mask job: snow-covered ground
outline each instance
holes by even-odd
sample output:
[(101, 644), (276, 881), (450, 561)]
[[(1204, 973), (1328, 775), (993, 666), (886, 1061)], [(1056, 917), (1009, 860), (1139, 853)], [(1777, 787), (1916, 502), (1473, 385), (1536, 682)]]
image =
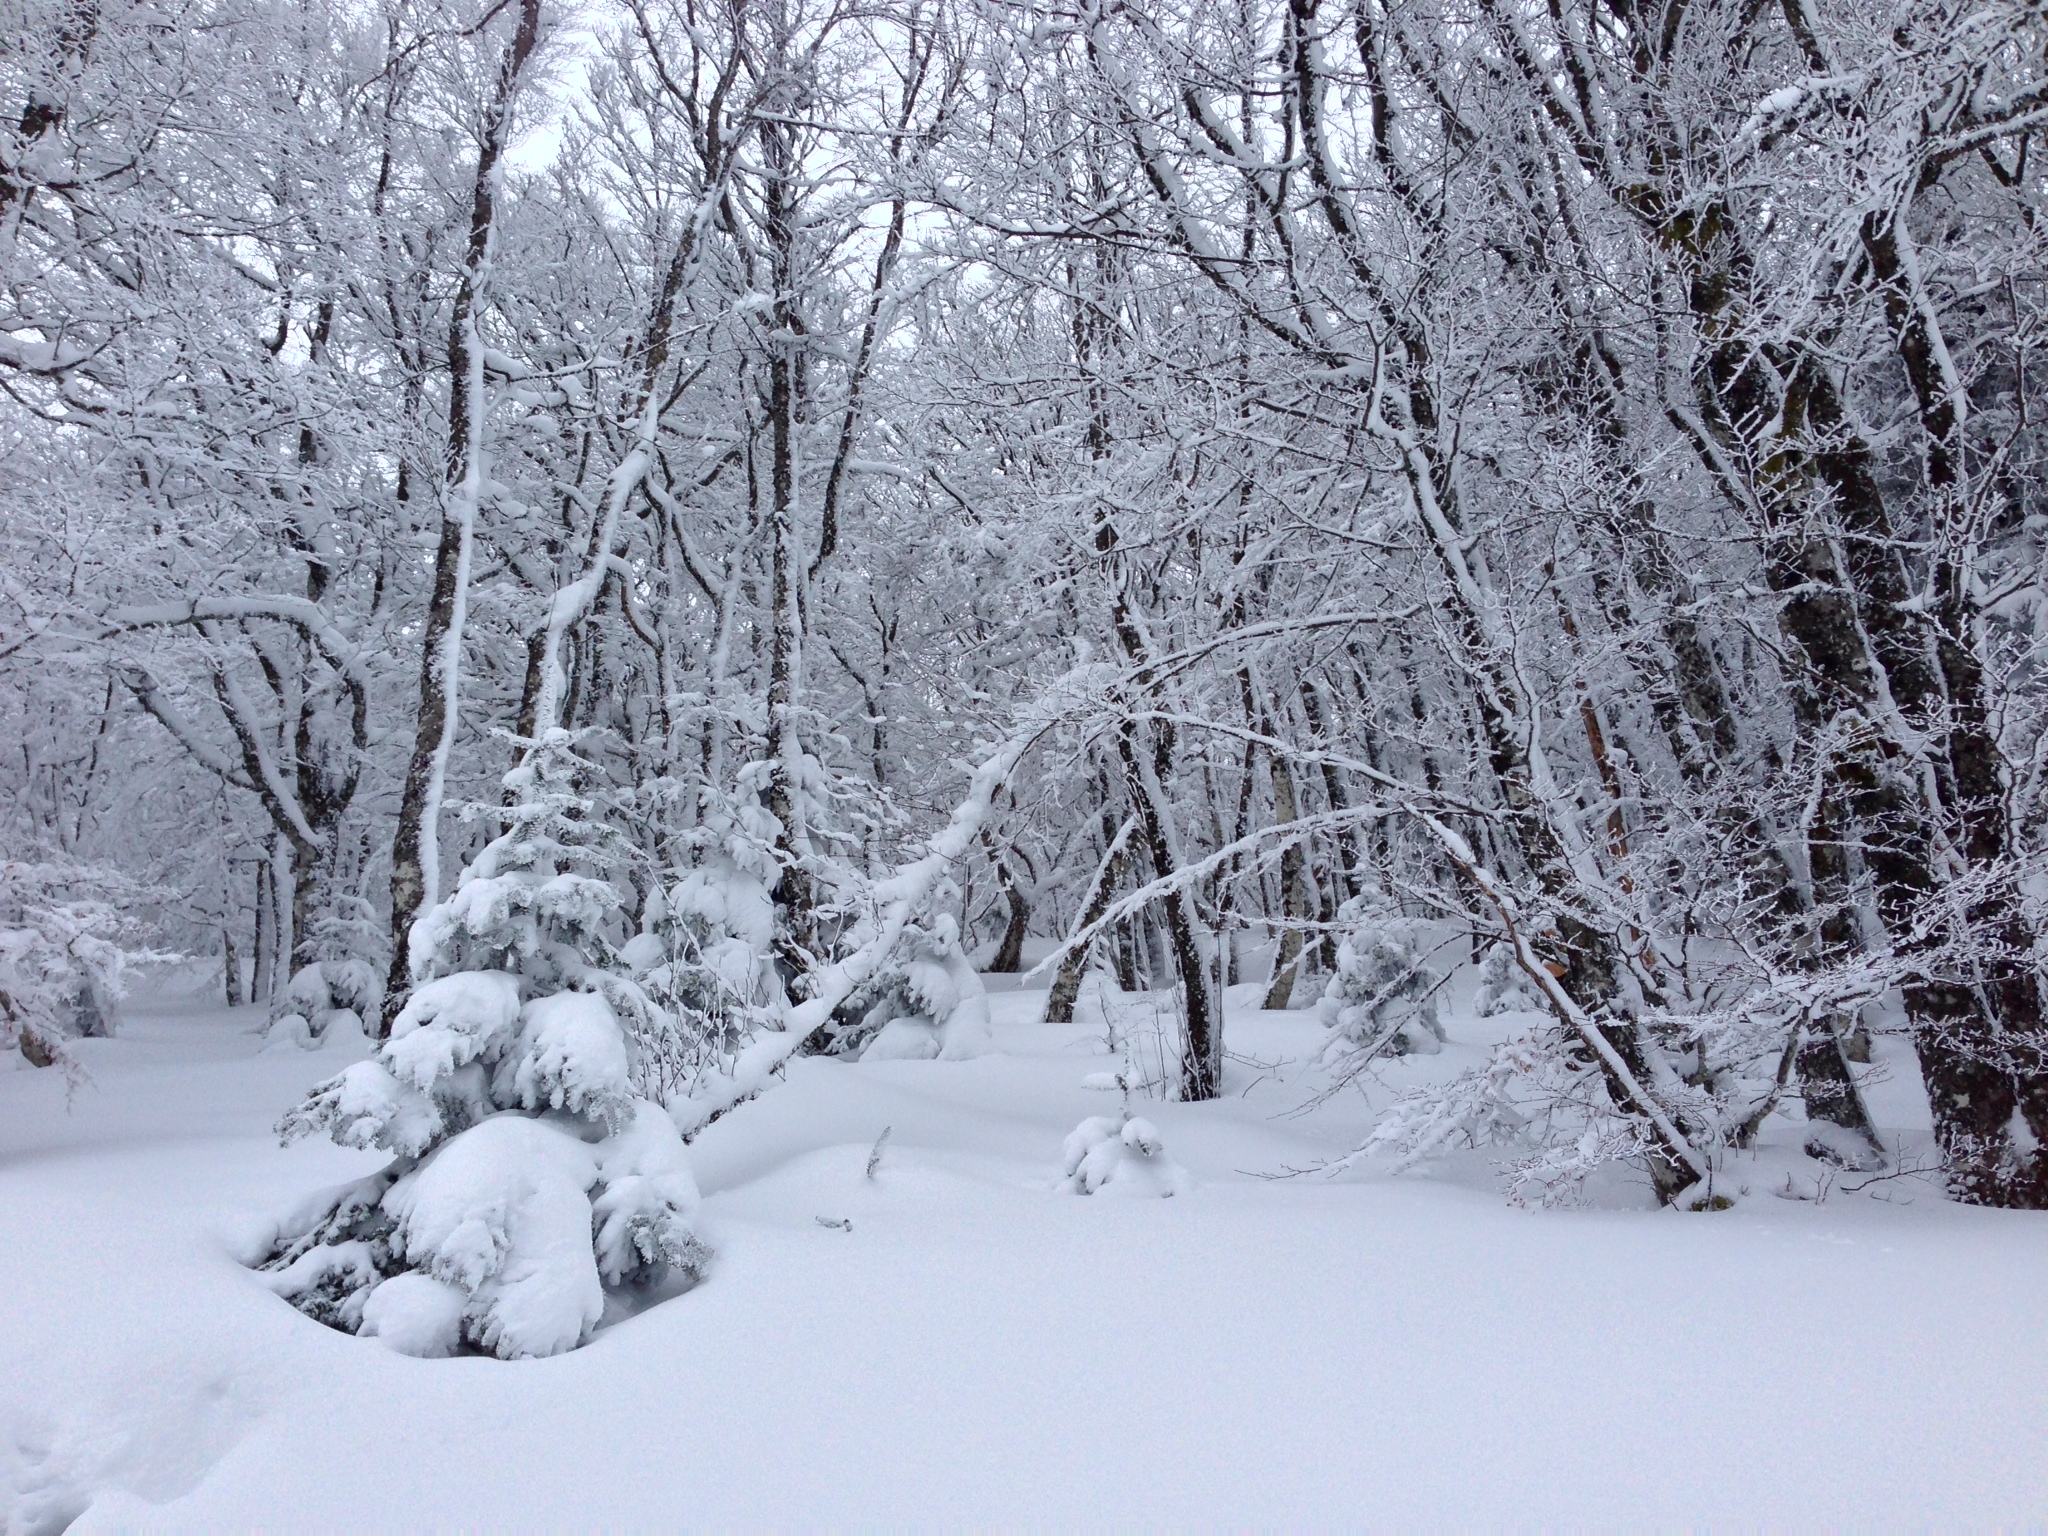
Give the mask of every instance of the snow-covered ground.
[[(1141, 1106), (1193, 1182), (1172, 1200), (1060, 1193), (1061, 1143), (1085, 1116), (1116, 1113), (1116, 1097), (1082, 1085), (1106, 1066), (1096, 1029), (1035, 1024), (1042, 993), (996, 995), (996, 1054), (971, 1061), (795, 1062), (786, 1082), (705, 1131), (692, 1150), (715, 1262), (699, 1289), (605, 1328), (587, 1348), (544, 1361), (418, 1360), (314, 1324), (267, 1291), (233, 1256), (268, 1212), (380, 1161), (315, 1143), (280, 1149), (269, 1128), (304, 1089), (346, 1063), (346, 1051), (259, 1051), (256, 1013), (138, 1005), (119, 1038), (80, 1046), (87, 1081), (69, 1099), (56, 1072), (0, 1071), (0, 1509), (14, 1529), (606, 1528), (715, 1524), (2029, 1524), (2048, 1510), (2047, 1217), (1951, 1207), (1911, 1179), (1809, 1202), (1770, 1197), (1794, 1159), (1782, 1149), (1722, 1169), (1735, 1209), (1710, 1215), (1652, 1211), (1643, 1191), (1608, 1186), (1596, 1210), (1511, 1209), (1477, 1154), (1415, 1174), (1273, 1177), (1347, 1152), (1370, 1117), (1356, 1094), (1302, 1116), (1315, 1017), (1233, 1011), (1228, 1095), (1217, 1104)], [(1470, 1062), (1480, 1025), (1453, 1017), (1444, 1056), (1390, 1065), (1383, 1088)], [(1917, 1125), (1909, 1072), (1873, 1093), (1888, 1125)], [(874, 1180), (865, 1165), (883, 1127), (892, 1129)]]

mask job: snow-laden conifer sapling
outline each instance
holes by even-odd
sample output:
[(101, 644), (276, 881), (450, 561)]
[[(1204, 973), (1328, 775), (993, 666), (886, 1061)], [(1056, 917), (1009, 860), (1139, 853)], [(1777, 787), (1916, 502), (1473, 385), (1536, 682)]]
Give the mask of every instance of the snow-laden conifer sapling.
[(377, 1335), (402, 1352), (435, 1356), (466, 1347), (510, 1358), (556, 1354), (584, 1342), (605, 1313), (607, 1290), (695, 1276), (707, 1257), (691, 1226), (698, 1196), (682, 1141), (666, 1111), (645, 1093), (635, 1041), (657, 1012), (608, 937), (622, 900), (604, 873), (623, 857), (620, 838), (581, 787), (593, 774), (568, 731), (547, 732), (507, 776), (506, 830), (478, 854), (447, 899), (421, 916), (412, 931), (412, 992), (376, 1053), (313, 1090), (279, 1125), (287, 1140), (323, 1131), (343, 1146), (384, 1149), (395, 1156), (381, 1172), (312, 1199), (282, 1222), (260, 1266), (273, 1289), (311, 1316), (345, 1330)]

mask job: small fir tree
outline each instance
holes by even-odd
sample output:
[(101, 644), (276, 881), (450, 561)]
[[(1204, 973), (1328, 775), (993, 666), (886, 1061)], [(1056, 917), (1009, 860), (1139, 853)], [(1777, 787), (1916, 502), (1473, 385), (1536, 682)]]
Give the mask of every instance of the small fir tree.
[(1336, 972), (1328, 979), (1318, 1012), (1329, 1033), (1325, 1046), (1325, 1059), (1437, 1053), (1445, 1039), (1435, 995), (1442, 979), (1426, 964), (1421, 923), (1402, 916), (1387, 897), (1370, 891), (1345, 903), (1338, 915), (1350, 930), (1339, 945)]
[(376, 1175), (320, 1196), (281, 1222), (259, 1265), (274, 1290), (317, 1319), (426, 1356), (468, 1347), (510, 1357), (553, 1355), (584, 1342), (603, 1314), (608, 1290), (696, 1276), (706, 1256), (691, 1227), (698, 1196), (681, 1139), (664, 1109), (647, 1095), (639, 1041), (660, 1026), (660, 1013), (611, 941), (622, 899), (606, 875), (629, 855), (625, 840), (584, 787), (597, 779), (571, 733), (555, 729), (533, 744), (504, 781), (513, 798), (505, 831), (478, 854), (450, 896), (415, 922), (409, 952), (416, 986), (377, 1053), (318, 1087), (279, 1124), (286, 1140), (322, 1131), (341, 1145), (389, 1150), (395, 1159)]
[(1489, 949), (1481, 963), (1474, 1003), (1475, 1013), (1482, 1018), (1513, 1012), (1546, 1012), (1547, 1005), (1518, 961), (1513, 946), (1507, 943), (1495, 943)]

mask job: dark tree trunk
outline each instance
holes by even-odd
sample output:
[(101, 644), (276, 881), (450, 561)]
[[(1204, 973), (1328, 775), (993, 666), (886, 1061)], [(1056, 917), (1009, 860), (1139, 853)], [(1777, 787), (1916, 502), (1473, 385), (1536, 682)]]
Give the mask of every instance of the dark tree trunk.
[(1135, 993), (1144, 989), (1139, 973), (1137, 946), (1133, 920), (1127, 918), (1116, 925), (1114, 956), (1119, 988), (1126, 993)]
[[(1282, 852), (1279, 875), (1282, 895), (1282, 924), (1270, 983), (1262, 1007), (1271, 1012), (1289, 1008), (1304, 948), (1305, 923), (1308, 917), (1306, 854), (1299, 838), (1289, 842)], [(1299, 815), (1291, 769), (1276, 755), (1271, 763), (1276, 825), (1286, 826), (1294, 822)]]
[(988, 970), (994, 974), (1016, 974), (1021, 971), (1023, 950), (1029, 929), (1030, 907), (1019, 886), (1005, 869), (1004, 889), (1009, 910), (1009, 918), (1001, 941)]
[[(1105, 804), (1103, 820), (1105, 843), (1104, 856), (1084, 903), (1078, 926), (1083, 931), (1099, 923), (1110, 906), (1126, 865), (1125, 855), (1117, 846), (1118, 833), (1110, 819), (1110, 814)], [(1084, 979), (1089, 957), (1100, 939), (1093, 939), (1072, 948), (1063, 960), (1049, 993), (1045, 1017), (1046, 1023), (1071, 1023), (1081, 984)]]
[(223, 967), (225, 1002), (229, 1008), (242, 1006), (242, 979), (240, 969), (240, 957), (233, 924), (231, 922), (223, 926)]
[[(1855, 837), (1888, 932), (1907, 934), (1944, 885), (1936, 851), (1946, 841), (1977, 867), (1997, 864), (2005, 850), (2001, 753), (1989, 727), (1981, 669), (1964, 637), (1966, 614), (1949, 612), (1962, 577), (1943, 566), (1933, 572), (1939, 608), (1932, 635), (1881, 491), (1876, 454), (1851, 423), (1826, 358), (1803, 342), (1754, 347), (1733, 313), (1749, 262), (1719, 210), (1709, 210), (1706, 234), (1679, 218), (1667, 238), (1696, 262), (1690, 289), (1695, 315), (1714, 344), (1696, 382), (1704, 415), (1727, 452), (1752, 465), (1765, 521), (1765, 567), (1768, 584), (1786, 595), (1780, 625), (1807, 665), (1794, 679), (1795, 711), (1802, 729), (1814, 737), (1848, 721), (1852, 736), (1827, 767), (1827, 796), (1840, 802), (1836, 829), (1811, 843), (1818, 891), (1841, 877), (1842, 844)], [(1957, 976), (1945, 961), (1903, 991), (1953, 1192), (1971, 1202), (2037, 1208), (2048, 1203), (2048, 1075), (2042, 1048), (2042, 1000), (2032, 970), (2012, 960), (2032, 946), (2007, 897), (1996, 890), (1977, 902), (1966, 926), (2002, 945), (1974, 977)], [(1930, 754), (1936, 796), (1954, 810), (1947, 822), (1925, 796), (1903, 744), (1872, 724), (1888, 711), (1942, 732)], [(1939, 406), (1920, 379), (1932, 490), (1938, 502), (1955, 467), (1945, 444)], [(1841, 552), (1813, 531), (1808, 513), (1823, 503), (1841, 534)], [(1910, 375), (1925, 370), (1906, 325), (1901, 348)], [(2027, 1122), (2034, 1147), (2023, 1151), (2010, 1131), (2016, 1114)], [(1865, 240), (1880, 276), (1885, 271), (1883, 241)]]
[(792, 984), (804, 977), (818, 962), (813, 893), (795, 775), (799, 750), (796, 720), (798, 673), (801, 664), (803, 563), (797, 546), (794, 432), (799, 404), (799, 340), (802, 328), (792, 300), (797, 216), (792, 150), (781, 130), (764, 132), (760, 138), (767, 167), (765, 237), (776, 290), (776, 326), (767, 365), (770, 448), (771, 595), (772, 613), (768, 725), (773, 766), (766, 805), (779, 824), (776, 847), (781, 872), (774, 893), (780, 919), (776, 940), (779, 964)]
[(1877, 1167), (1885, 1160), (1884, 1150), (1849, 1066), (1842, 1034), (1847, 1021), (1835, 1016), (1816, 1020), (1799, 1050), (1796, 1068), (1809, 1120), (1840, 1127), (1863, 1144), (1859, 1150), (1848, 1153), (1833, 1140), (1810, 1135), (1806, 1148), (1809, 1153), (1846, 1166)]
[[(428, 816), (438, 814), (438, 785), (456, 730), (451, 636), (459, 611), (458, 583), (467, 579), (463, 558), (476, 510), (472, 505), (466, 518), (449, 516), (444, 498), (432, 591), (423, 629), (413, 747), (403, 783), (390, 878), (392, 951), (381, 1017), (372, 1023), (372, 1034), (381, 1039), (388, 1019), (401, 1007), (410, 988), (409, 937), (429, 885), (421, 846)], [(493, 236), (498, 166), (508, 137), (513, 99), (522, 71), (537, 42), (541, 0), (520, 0), (516, 32), (506, 48), (483, 120), (465, 257), (457, 285), (448, 333), (447, 362), (450, 384), (447, 488), (459, 487), (469, 477), (483, 445), (473, 440), (472, 412), (482, 404), (472, 400), (473, 330)]]
[[(1202, 953), (1187, 890), (1175, 885), (1159, 901), (1185, 1012), (1181, 1066), (1183, 1100), (1193, 1102), (1214, 1099), (1220, 1086), (1221, 1030), (1206, 960)], [(1156, 875), (1163, 880), (1176, 874), (1166, 808), (1159, 804), (1139, 759), (1133, 731), (1127, 727), (1118, 733), (1118, 746), (1130, 784), (1141, 830)]]
[(273, 1000), (275, 991), (273, 974), (276, 952), (276, 904), (272, 891), (271, 864), (266, 854), (255, 866), (254, 925), (254, 962), (250, 1001), (267, 1006)]

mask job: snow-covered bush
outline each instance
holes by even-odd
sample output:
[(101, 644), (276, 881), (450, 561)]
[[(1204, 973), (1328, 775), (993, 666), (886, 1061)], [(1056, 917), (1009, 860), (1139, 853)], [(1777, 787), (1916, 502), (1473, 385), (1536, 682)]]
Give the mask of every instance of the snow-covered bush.
[(1428, 965), (1422, 945), (1422, 923), (1402, 917), (1369, 895), (1346, 902), (1339, 915), (1351, 928), (1338, 947), (1337, 966), (1319, 1003), (1319, 1017), (1329, 1032), (1324, 1049), (1326, 1059), (1437, 1053), (1445, 1037), (1434, 996), (1442, 980)]
[(298, 939), (297, 950), (318, 960), (327, 973), (337, 1008), (346, 1008), (368, 1019), (381, 1004), (384, 980), (388, 970), (388, 930), (374, 903), (358, 891), (336, 889), (332, 881), (322, 883), (321, 904), (307, 914), (307, 932)]
[(1474, 1003), (1476, 1016), (1487, 1017), (1513, 1012), (1543, 1012), (1548, 1006), (1518, 961), (1512, 944), (1496, 943), (1490, 947), (1481, 963)]
[(134, 891), (125, 880), (108, 872), (59, 864), (0, 860), (0, 1052), (17, 1050), (36, 1067), (58, 1063), (67, 1040), (112, 1033), (129, 961), (145, 957), (126, 945), (135, 927), (114, 904), (114, 897), (133, 898)]
[(1084, 976), (1076, 1000), (1074, 1022), (1100, 1027), (1104, 1051), (1118, 1060), (1115, 1072), (1090, 1074), (1095, 1086), (1115, 1085), (1126, 1094), (1155, 1099), (1173, 1099), (1181, 1083), (1179, 1058), (1181, 1023), (1172, 993), (1122, 993), (1112, 969), (1095, 965)]
[(1503, 1153), (1496, 1163), (1514, 1204), (1573, 1204), (1589, 1176), (1647, 1155), (1651, 1145), (1642, 1125), (1617, 1112), (1600, 1075), (1572, 1052), (1566, 1036), (1553, 1019), (1524, 1028), (1491, 1050), (1485, 1063), (1445, 1082), (1413, 1088), (1396, 1099), (1360, 1149), (1335, 1167), (1373, 1156), (1399, 1172), (1449, 1150), (1491, 1148)]
[(281, 1222), (259, 1265), (274, 1289), (310, 1315), (339, 1328), (374, 1334), (407, 1353), (443, 1354), (463, 1344), (508, 1358), (554, 1354), (583, 1342), (602, 1316), (605, 1288), (697, 1274), (706, 1256), (691, 1227), (698, 1197), (682, 1141), (666, 1111), (644, 1094), (633, 1022), (657, 1013), (604, 933), (621, 900), (600, 872), (615, 843), (574, 784), (587, 770), (566, 732), (551, 732), (505, 780), (519, 794), (507, 831), (478, 854), (451, 896), (418, 920), (411, 939), (415, 987), (376, 1054), (319, 1086), (279, 1124), (287, 1140), (321, 1131), (341, 1145), (390, 1151), (395, 1160), (378, 1174), (320, 1197)]
[(383, 984), (373, 968), (359, 957), (310, 963), (294, 974), (274, 1006), (266, 1034), (268, 1044), (311, 1044), (362, 1031), (363, 1019), (375, 1017), (382, 1008)]
[(270, 1020), (263, 1032), (263, 1049), (267, 1051), (283, 1051), (315, 1048), (318, 1043), (306, 1018), (298, 1012), (286, 1012)]
[(746, 1040), (770, 1024), (782, 995), (772, 962), (774, 937), (775, 823), (748, 787), (733, 796), (708, 796), (700, 822), (679, 840), (693, 862), (666, 891), (658, 884), (650, 891), (642, 915), (643, 930), (620, 950), (661, 1014), (661, 1025), (642, 1040), (650, 1093), (666, 1101), (686, 1094), (706, 1073), (729, 1069)]
[(1101, 1192), (1143, 1197), (1169, 1197), (1186, 1191), (1190, 1182), (1185, 1170), (1166, 1153), (1158, 1130), (1150, 1121), (1125, 1114), (1117, 1117), (1090, 1117), (1066, 1137), (1063, 1147), (1063, 1189), (1086, 1195)]
[[(984, 1054), (990, 1047), (990, 1011), (986, 991), (962, 944), (958, 923), (951, 913), (928, 911), (952, 892), (943, 882), (923, 917), (908, 924), (897, 947), (869, 981), (854, 992), (840, 1008), (829, 1031), (834, 1051), (867, 1059), (965, 1059)], [(857, 927), (852, 937), (858, 942), (863, 932)]]

